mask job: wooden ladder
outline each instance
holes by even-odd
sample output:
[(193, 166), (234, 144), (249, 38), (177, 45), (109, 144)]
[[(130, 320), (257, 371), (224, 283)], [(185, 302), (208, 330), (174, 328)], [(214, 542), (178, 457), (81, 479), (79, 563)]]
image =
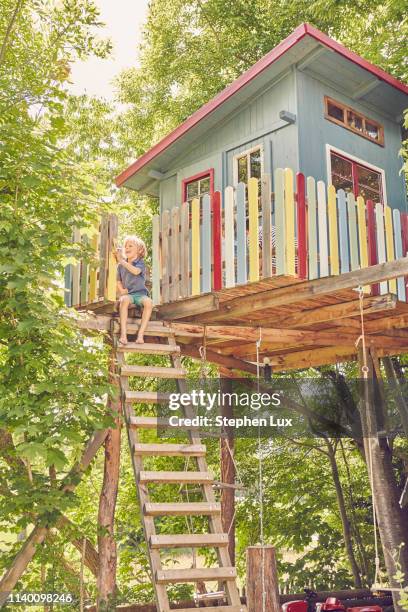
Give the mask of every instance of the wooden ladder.
[[(171, 612), (166, 586), (171, 584), (216, 581), (223, 586), (227, 604), (204, 608), (209, 612), (246, 612), (246, 607), (241, 603), (236, 580), (236, 568), (232, 567), (228, 547), (228, 536), (222, 529), (220, 504), (216, 500), (213, 489), (213, 475), (209, 473), (205, 456), (206, 448), (194, 429), (188, 429), (189, 443), (177, 444), (162, 443), (148, 444), (139, 442), (139, 430), (144, 429), (154, 429), (161, 424), (165, 425), (165, 419), (148, 416), (136, 416), (131, 404), (157, 404), (168, 401), (168, 394), (148, 391), (133, 391), (129, 389), (129, 376), (177, 379), (179, 393), (187, 392), (186, 373), (181, 364), (180, 349), (172, 332), (160, 322), (150, 322), (145, 337), (161, 337), (163, 343), (146, 343), (142, 345), (130, 342), (125, 347), (117, 346), (117, 358), (120, 371), (120, 385), (134, 475), (154, 586), (158, 612)], [(160, 553), (162, 549), (210, 547), (216, 549), (219, 566), (215, 568), (163, 569)], [(202, 489), (203, 501), (183, 503), (151, 503), (149, 495), (149, 485), (155, 483), (194, 484)], [(162, 535), (156, 533), (155, 517), (168, 516), (209, 516), (209, 534), (192, 534)], [(196, 465), (196, 471), (144, 471), (143, 458), (152, 456), (191, 457)], [(168, 367), (126, 365), (126, 353), (168, 355), (172, 362)], [(185, 417), (193, 416), (191, 407), (185, 407)], [(137, 324), (129, 324), (128, 331), (132, 334), (132, 327), (137, 328)], [(197, 608), (185, 608), (178, 612), (187, 612)]]

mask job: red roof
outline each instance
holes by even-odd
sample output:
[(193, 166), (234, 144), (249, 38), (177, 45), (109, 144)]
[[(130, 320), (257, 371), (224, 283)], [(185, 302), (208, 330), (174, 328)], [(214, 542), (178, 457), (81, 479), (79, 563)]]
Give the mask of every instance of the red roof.
[(347, 59), (373, 74), (379, 79), (408, 95), (408, 86), (381, 69), (345, 47), (310, 24), (304, 23), (299, 26), (286, 38), (227, 87), (189, 117), (175, 129), (140, 157), (115, 178), (115, 182), (118, 187), (124, 184), (130, 177), (141, 169), (202, 120), (211, 113), (242, 88), (255, 78), (307, 35), (312, 37), (330, 49), (338, 53)]

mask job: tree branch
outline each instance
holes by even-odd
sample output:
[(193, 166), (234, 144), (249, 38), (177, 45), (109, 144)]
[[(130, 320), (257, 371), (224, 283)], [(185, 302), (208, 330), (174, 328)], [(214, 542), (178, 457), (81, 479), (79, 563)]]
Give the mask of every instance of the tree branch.
[(3, 62), (5, 57), (7, 45), (13, 29), (15, 23), (19, 13), (23, 5), (24, 0), (18, 0), (14, 10), (10, 21), (7, 28), (0, 50), (0, 67)]

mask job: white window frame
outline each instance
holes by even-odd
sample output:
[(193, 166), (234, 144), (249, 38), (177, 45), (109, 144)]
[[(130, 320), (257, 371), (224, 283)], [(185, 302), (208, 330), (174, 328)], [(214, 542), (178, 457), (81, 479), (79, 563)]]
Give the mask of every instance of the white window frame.
[(249, 155), (254, 152), (260, 150), (261, 168), (261, 176), (264, 172), (264, 148), (262, 144), (257, 145), (245, 150), (238, 153), (233, 156), (233, 182), (235, 187), (238, 183), (238, 159), (246, 155), (248, 158), (247, 163), (248, 175), (249, 177), (250, 171), (249, 173), (250, 167), (249, 168), (250, 160)]
[(336, 153), (345, 157), (368, 168), (377, 172), (381, 175), (383, 198), (384, 206), (388, 204), (387, 194), (386, 189), (386, 183), (385, 172), (383, 169), (376, 166), (347, 152), (333, 146), (329, 144), (326, 144), (326, 154), (327, 176), (327, 184), (331, 186), (332, 182), (331, 152)]

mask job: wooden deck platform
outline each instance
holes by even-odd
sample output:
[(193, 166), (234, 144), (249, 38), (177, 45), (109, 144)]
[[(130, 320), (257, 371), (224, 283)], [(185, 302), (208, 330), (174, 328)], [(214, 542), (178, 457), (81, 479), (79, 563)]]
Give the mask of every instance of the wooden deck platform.
[[(293, 277), (279, 276), (243, 286), (179, 300), (156, 308), (155, 319), (149, 326), (149, 335), (160, 337), (162, 328), (172, 327), (184, 355), (199, 358), (199, 349), (205, 342), (207, 360), (227, 369), (256, 373), (256, 341), (261, 337), (260, 356), (262, 363), (266, 357), (274, 371), (293, 370), (353, 360), (357, 354), (356, 343), (361, 334), (360, 300), (357, 287), (373, 285), (408, 273), (408, 257), (329, 278), (301, 281)], [(377, 351), (378, 357), (408, 352), (408, 303), (399, 301), (394, 294), (373, 295), (367, 290), (363, 299), (364, 322), (367, 341)], [(86, 316), (95, 322), (91, 326), (100, 329), (110, 329), (111, 313), (102, 314), (97, 311)], [(138, 328), (138, 319), (131, 319), (129, 327), (130, 334)]]

